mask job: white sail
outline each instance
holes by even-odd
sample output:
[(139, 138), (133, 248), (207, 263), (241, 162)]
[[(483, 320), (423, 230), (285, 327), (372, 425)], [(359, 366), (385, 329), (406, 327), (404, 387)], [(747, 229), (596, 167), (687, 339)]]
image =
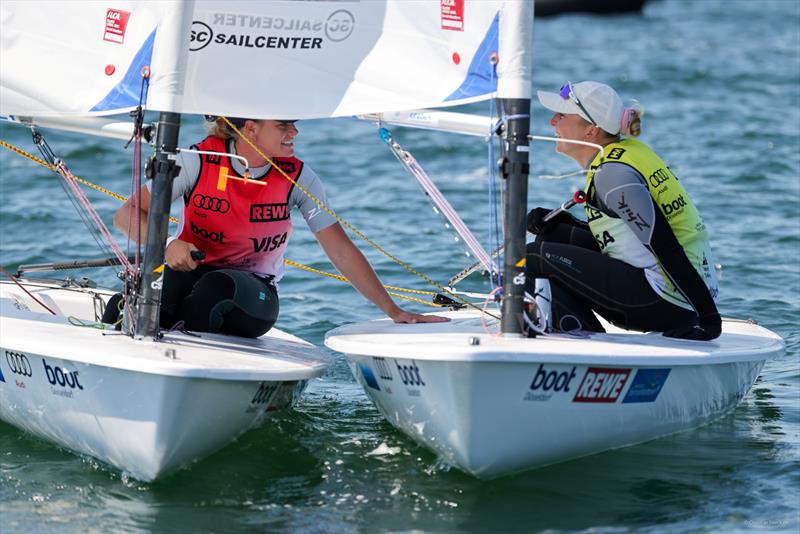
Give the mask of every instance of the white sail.
[[(105, 115), (136, 107), (142, 87), (141, 69), (148, 66), (152, 74), (146, 93), (146, 107), (151, 110), (261, 118), (317, 118), (450, 105), (493, 97), (529, 98), (533, 4), (527, 0), (460, 0), (280, 1), (220, 0), (187, 2), (27, 2), (5, 1), (0, 4), (0, 114), (26, 116)], [(513, 25), (515, 36), (505, 34)]]

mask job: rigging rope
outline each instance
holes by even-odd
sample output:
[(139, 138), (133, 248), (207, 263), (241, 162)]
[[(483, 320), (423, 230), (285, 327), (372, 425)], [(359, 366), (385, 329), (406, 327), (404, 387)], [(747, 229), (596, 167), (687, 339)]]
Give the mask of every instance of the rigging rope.
[[(421, 295), (436, 296), (436, 291), (425, 291), (418, 289), (411, 289), (400, 287), (383, 285), (383, 287), (389, 290), (389, 294), (393, 296), (435, 308), (440, 308), (440, 305), (420, 299), (396, 293), (398, 291)], [(7, 142), (0, 139), (0, 146), (5, 148), (36, 163), (53, 171), (57, 170), (55, 166), (34, 155), (24, 151)], [(318, 269), (284, 258), (284, 263), (298, 269), (318, 274), (344, 282), (348, 282), (347, 278), (343, 276)], [(87, 181), (77, 176), (72, 175), (72, 179), (77, 182), (90, 188), (123, 202), (128, 199), (124, 196), (100, 186)], [(170, 222), (177, 224), (178, 219), (174, 217), (169, 217)]]
[(247, 138), (242, 135), (241, 131), (224, 116), (220, 116), (228, 126), (244, 141), (285, 178), (327, 213), (333, 217), (341, 224), (388, 258), (454, 299), (472, 308), (499, 320), (499, 317), (484, 310), (479, 306), (463, 298), (414, 268), (383, 248), (341, 217), (288, 175), (281, 167), (277, 165)]
[[(496, 125), (491, 130), (488, 135), (489, 203), (489, 230), (491, 242), (491, 249), (494, 251), (500, 251), (500, 228), (498, 211), (497, 186), (498, 182), (497, 177), (497, 166), (494, 148), (494, 135), (498, 130)], [(490, 282), (495, 287), (502, 288), (502, 270), (498, 268), (495, 278), (495, 273), (489, 273)], [(493, 87), (496, 82), (496, 68), (497, 58), (493, 55), (494, 61), (491, 71), (491, 80)], [(489, 99), (489, 115), (490, 119), (495, 116), (494, 99)], [(496, 263), (502, 265), (502, 260)]]

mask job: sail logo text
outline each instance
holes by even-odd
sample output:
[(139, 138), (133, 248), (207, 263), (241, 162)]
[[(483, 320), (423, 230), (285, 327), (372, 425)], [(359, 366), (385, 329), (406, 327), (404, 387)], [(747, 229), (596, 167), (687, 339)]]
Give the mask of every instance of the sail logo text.
[(129, 18), (131, 13), (111, 8), (107, 9), (107, 10), (103, 40), (120, 44), (123, 44)]
[(630, 375), (631, 369), (610, 368), (596, 368), (590, 367), (587, 370), (581, 382), (573, 399), (573, 402), (608, 403), (615, 403), (624, 389)]
[(343, 41), (351, 35), (355, 26), (355, 17), (349, 10), (337, 9), (330, 14), (324, 22), (320, 19), (310, 19), (249, 15), (230, 13), (215, 13), (212, 22), (214, 26), (238, 27), (248, 29), (272, 30), (282, 32), (290, 32), (323, 33), (333, 42)]

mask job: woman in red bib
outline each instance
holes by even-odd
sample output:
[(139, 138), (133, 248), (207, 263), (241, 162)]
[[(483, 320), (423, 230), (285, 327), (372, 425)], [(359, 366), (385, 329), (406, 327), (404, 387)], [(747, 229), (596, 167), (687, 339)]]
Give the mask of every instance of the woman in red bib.
[[(311, 196), (328, 205), (323, 186), (314, 171), (294, 156), (294, 138), (299, 134), (294, 121), (271, 120), (229, 119), (246, 140), (239, 137), (221, 117), (210, 124), (210, 135), (192, 148), (203, 153), (181, 152), (178, 157), (180, 172), (173, 183), (172, 200), (183, 199), (177, 234), (167, 240), (161, 310), (161, 326), (169, 329), (177, 325), (189, 330), (213, 332), (256, 338), (268, 331), (278, 318), (279, 302), (276, 284), (284, 274), (284, 256), (292, 231), (290, 211), (297, 207), (332, 263), (361, 293), (397, 323), (437, 322), (447, 319), (408, 312), (397, 306), (385, 290), (364, 256), (348, 237), (335, 218), (320, 208)], [(128, 200), (115, 215), (114, 224), (133, 239), (147, 233), (146, 224), (150, 198), (149, 183), (140, 190), (139, 210), (143, 228), (137, 230), (133, 223), (136, 219), (132, 201)], [(250, 172), (245, 182), (245, 163), (229, 154), (240, 155), (249, 162)], [(191, 255), (195, 251), (206, 253), (203, 261), (195, 261)], [(269, 157), (280, 170), (264, 158)]]

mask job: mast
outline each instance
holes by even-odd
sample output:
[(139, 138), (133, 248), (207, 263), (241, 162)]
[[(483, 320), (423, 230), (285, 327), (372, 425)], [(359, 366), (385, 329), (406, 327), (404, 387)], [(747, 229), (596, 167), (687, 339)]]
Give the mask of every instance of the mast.
[(136, 314), (137, 315), (135, 337), (140, 338), (146, 337), (155, 338), (158, 334), (160, 310), (160, 303), (165, 243), (167, 238), (173, 179), (181, 168), (175, 164), (177, 152), (180, 124), (180, 113), (162, 112), (158, 121), (155, 159), (152, 164), (154, 173), (150, 196), (150, 206), (142, 275)]
[(504, 217), (505, 239), (504, 269), (501, 332), (507, 336), (521, 335), (523, 323), (523, 301), (525, 285), (526, 235), (526, 220), (529, 166), (529, 141), (532, 83), (532, 56), (534, 13), (534, 2), (527, 0), (510, 0), (504, 5), (500, 19), (500, 67), (498, 71), (498, 94), (505, 124), (504, 138), (502, 139), (503, 159), (501, 163), (501, 174), (506, 180), (506, 201)]
[(504, 266), (501, 332), (505, 334), (521, 334), (523, 322), (523, 301), (525, 285), (526, 231), (526, 221), (529, 161), (530, 99), (509, 98), (500, 100), (504, 116), (507, 120), (505, 133), (503, 141), (504, 155), (501, 165), (502, 176), (507, 180), (505, 213)]

